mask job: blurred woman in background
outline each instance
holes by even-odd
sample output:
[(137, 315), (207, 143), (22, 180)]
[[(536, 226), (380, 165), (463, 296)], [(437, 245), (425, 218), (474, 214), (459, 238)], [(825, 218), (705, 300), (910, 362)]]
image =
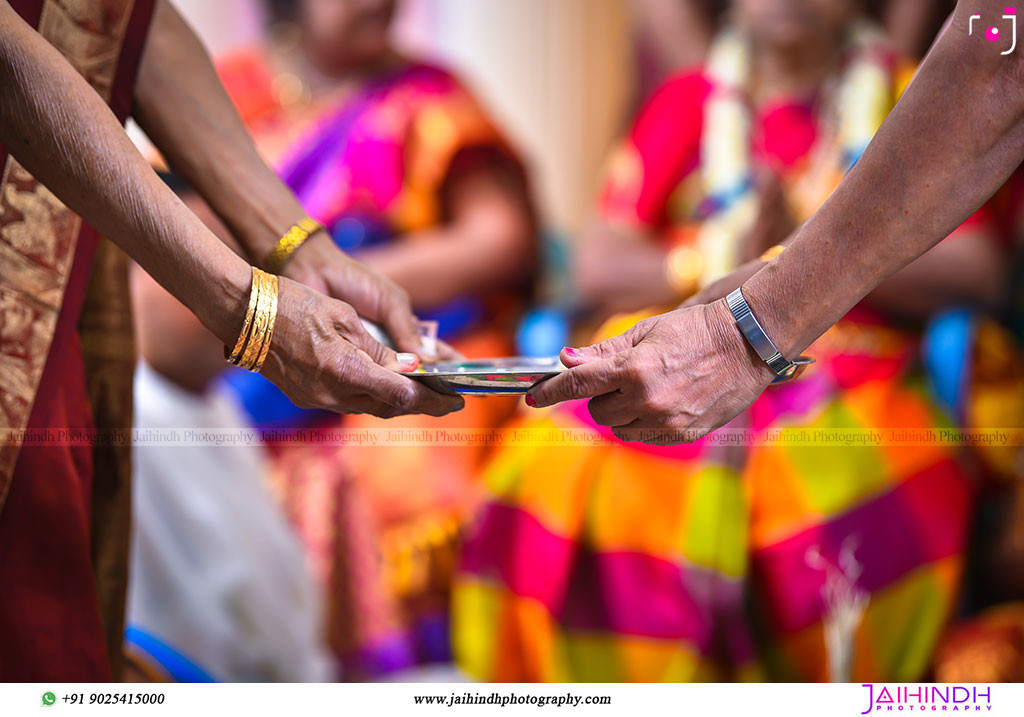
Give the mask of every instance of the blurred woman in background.
[[(534, 216), (522, 165), (484, 110), (458, 78), (442, 68), (402, 55), (391, 46), (389, 28), (397, 6), (394, 0), (307, 0), (274, 4), (293, 23), (277, 26), (273, 48), (222, 58), (219, 65), (224, 83), (263, 151), (311, 215), (329, 229), (337, 244), (406, 289), (420, 318), (437, 322), (440, 336), (469, 357), (510, 355), (515, 323), (529, 291), (534, 261)], [(352, 679), (368, 678), (420, 663), (450, 660), (446, 611), (454, 547), (462, 515), (475, 500), (482, 447), (413, 445), (364, 448), (308, 445), (278, 448), (277, 474), (284, 504), (297, 523), (328, 593), (329, 638)], [(239, 372), (228, 379), (258, 426), (280, 428), (304, 426), (382, 429), (386, 424), (356, 415), (340, 419), (297, 409), (266, 380)], [(388, 421), (386, 429), (456, 426), (489, 429), (508, 417), (516, 403), (512, 399), (471, 402), (455, 421)]]
[[(638, 102), (650, 95), (654, 88), (671, 74), (697, 65), (702, 61), (718, 28), (727, 20), (728, 0), (634, 0), (628, 4), (633, 15), (636, 76), (636, 98)], [(894, 49), (905, 57), (917, 60), (923, 58), (940, 28), (955, 6), (955, 0), (864, 0), (866, 14), (883, 26)]]
[[(916, 369), (920, 320), (947, 303), (993, 304), (1001, 290), (1002, 256), (984, 211), (969, 220), (955, 235), (882, 287), (809, 350), (818, 362), (798, 380), (768, 392), (727, 428), (696, 444), (665, 448), (620, 442), (593, 421), (583, 401), (524, 420), (525, 427), (591, 429), (609, 439), (606, 446), (508, 448), (495, 457), (486, 476), (493, 495), (467, 539), (454, 601), (457, 661), (474, 676), (490, 680), (690, 680), (694, 679), (913, 680), (921, 678), (955, 604), (969, 519), (971, 484), (953, 447), (911, 436), (949, 424), (929, 396)], [(672, 306), (742, 262), (778, 255), (780, 242), (821, 205), (859, 156), (909, 80), (911, 67), (901, 62), (854, 0), (735, 0), (732, 25), (718, 35), (702, 68), (673, 76), (652, 95), (611, 162), (595, 226), (578, 247), (578, 284), (584, 300), (602, 314)], [(762, 437), (787, 426), (824, 430), (792, 445), (753, 441), (728, 429), (752, 428)], [(599, 338), (619, 334), (650, 311), (610, 322)], [(848, 435), (861, 438), (874, 427), (885, 435), (859, 448), (842, 443)]]

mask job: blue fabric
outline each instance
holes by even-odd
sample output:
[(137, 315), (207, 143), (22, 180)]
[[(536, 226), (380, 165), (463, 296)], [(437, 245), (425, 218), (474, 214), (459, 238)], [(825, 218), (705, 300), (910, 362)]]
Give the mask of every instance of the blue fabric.
[(354, 213), (350, 213), (340, 218), (329, 230), (333, 240), (338, 247), (347, 253), (355, 253), (360, 250), (382, 245), (389, 241), (392, 234), (388, 227), (381, 222), (371, 217)]
[(333, 414), (326, 411), (299, 408), (274, 384), (262, 376), (239, 368), (228, 368), (221, 376), (220, 383), (223, 388), (233, 394), (247, 414), (250, 424), (256, 429), (288, 429), (308, 426), (322, 418)]
[(126, 642), (149, 656), (154, 662), (162, 667), (174, 681), (181, 683), (207, 683), (218, 682), (209, 673), (181, 653), (154, 636), (134, 625), (130, 625), (126, 628), (125, 635)]
[(462, 296), (451, 300), (442, 306), (427, 310), (417, 310), (417, 314), (421, 320), (430, 320), (438, 322), (438, 337), (446, 341), (450, 341), (465, 333), (484, 319), (484, 307), (476, 298), (469, 296)]
[(521, 321), (517, 330), (516, 341), (517, 353), (522, 356), (535, 357), (553, 356), (559, 354), (562, 348), (568, 345), (570, 332), (569, 319), (565, 312), (555, 307), (537, 307), (528, 312)]
[(938, 402), (956, 417), (963, 418), (976, 323), (975, 314), (968, 308), (956, 308), (937, 314), (926, 327), (922, 343), (922, 358), (929, 388)]
[(704, 198), (697, 209), (697, 215), (704, 218), (708, 218), (730, 207), (754, 188), (753, 179), (749, 176), (742, 179), (738, 184), (715, 195), (710, 195)]
[(843, 162), (846, 167), (847, 173), (858, 162), (863, 154), (866, 150), (867, 145), (865, 144), (856, 148), (847, 148), (843, 150)]

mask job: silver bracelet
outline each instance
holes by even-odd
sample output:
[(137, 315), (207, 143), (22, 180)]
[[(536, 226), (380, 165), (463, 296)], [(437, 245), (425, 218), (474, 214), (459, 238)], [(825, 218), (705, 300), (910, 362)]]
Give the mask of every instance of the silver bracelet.
[(726, 301), (739, 329), (747, 341), (758, 355), (780, 379), (789, 379), (794, 377), (801, 368), (813, 362), (812, 358), (802, 356), (794, 361), (790, 362), (782, 355), (753, 314), (743, 295), (741, 288), (737, 288), (727, 296)]

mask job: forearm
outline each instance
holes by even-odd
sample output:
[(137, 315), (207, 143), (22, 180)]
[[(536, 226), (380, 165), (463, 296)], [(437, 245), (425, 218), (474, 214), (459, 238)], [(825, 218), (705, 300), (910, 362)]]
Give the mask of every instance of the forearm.
[(194, 33), (168, 1), (161, 0), (157, 5), (149, 40), (143, 55), (136, 87), (134, 116), (174, 169), (196, 188), (236, 237), (252, 263), (260, 263), (284, 232), (305, 214), (292, 194), (259, 155), (247, 131), (220, 82), (209, 56)]
[(249, 286), (247, 265), (215, 238), (154, 174), (103, 101), (53, 47), (21, 20), (5, 1), (0, 3), (0, 143), (74, 212), (116, 243), (203, 320), (207, 327), (226, 342), (238, 328), (239, 312)]
[(474, 269), (466, 253), (462, 250), (463, 242), (449, 236), (446, 229), (432, 229), (419, 236), (404, 238), (389, 246), (371, 249), (358, 255), (359, 259), (401, 287), (408, 293), (413, 307), (418, 310), (435, 307), (475, 287), (469, 276)]
[(445, 197), (449, 221), (386, 247), (366, 251), (359, 258), (407, 291), (415, 307), (431, 308), (464, 294), (482, 294), (520, 284), (534, 267), (535, 229), (527, 196), (517, 185), (508, 183), (500, 167), (463, 173), (451, 179)]
[[(961, 3), (950, 27), (932, 50), (918, 74), (859, 162), (817, 214), (801, 228), (788, 250), (743, 285), (748, 303), (786, 357), (798, 354), (878, 284), (947, 236), (998, 189), (1024, 156), (1024, 95), (1021, 91), (1022, 64), (1020, 52), (1001, 57), (991, 43), (967, 35), (969, 10)], [(991, 0), (980, 10), (994, 17), (1002, 11)]]
[[(190, 28), (166, 0), (158, 0), (151, 36), (143, 55), (135, 98), (135, 117), (173, 167), (190, 182), (236, 238), (251, 263), (268, 269), (266, 258), (278, 240), (306, 214), (289, 189), (263, 161), (219, 81), (209, 57)], [(281, 275), (351, 305), (361, 316), (384, 325), (402, 352), (416, 351), (420, 345), (415, 321), (404, 293), (384, 278), (341, 252), (324, 230), (311, 235), (280, 271)]]
[(666, 268), (667, 255), (664, 249), (649, 238), (624, 227), (598, 224), (583, 236), (576, 251), (575, 266), (576, 288), (584, 305), (608, 313), (633, 311), (654, 306), (667, 306), (678, 302), (680, 298), (677, 290), (670, 285)]
[(370, 250), (360, 255), (360, 259), (400, 286), (408, 293), (415, 308), (433, 308), (462, 295), (492, 292), (521, 281), (530, 269), (532, 253), (528, 241), (513, 230), (479, 226), (469, 223), (432, 229), (387, 247)]

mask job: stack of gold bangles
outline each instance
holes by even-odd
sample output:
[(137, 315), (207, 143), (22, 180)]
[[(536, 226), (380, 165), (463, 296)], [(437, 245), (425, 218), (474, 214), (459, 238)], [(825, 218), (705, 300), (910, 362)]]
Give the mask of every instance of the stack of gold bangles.
[(241, 331), (233, 349), (229, 352), (225, 345), (225, 356), (228, 362), (254, 372), (260, 371), (269, 352), (274, 330), (277, 312), (279, 281), (276, 275), (269, 274), (252, 266), (252, 281), (248, 305)]

